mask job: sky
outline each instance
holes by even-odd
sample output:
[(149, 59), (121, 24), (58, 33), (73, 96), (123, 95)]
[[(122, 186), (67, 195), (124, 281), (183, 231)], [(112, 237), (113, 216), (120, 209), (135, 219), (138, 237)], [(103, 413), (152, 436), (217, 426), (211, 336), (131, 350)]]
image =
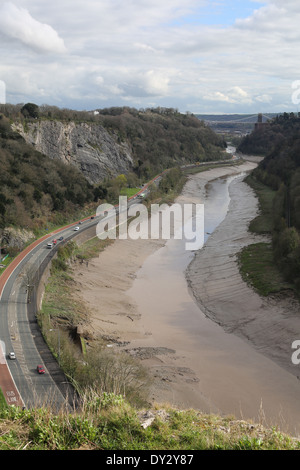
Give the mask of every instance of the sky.
[(169, 107), (197, 114), (280, 112), (297, 112), (300, 105), (300, 0), (126, 0), (53, 0), (49, 2), (38, 0), (0, 0), (0, 101), (14, 104), (30, 102), (80, 110), (92, 110), (115, 106), (127, 106), (140, 109), (155, 107)]

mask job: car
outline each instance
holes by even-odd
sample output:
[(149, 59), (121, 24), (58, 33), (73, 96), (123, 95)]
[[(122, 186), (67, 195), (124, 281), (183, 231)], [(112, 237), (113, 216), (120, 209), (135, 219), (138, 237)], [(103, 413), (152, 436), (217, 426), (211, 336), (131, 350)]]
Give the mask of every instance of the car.
[(74, 229), (74, 231), (78, 231), (79, 229), (79, 227), (77, 225)]
[(57, 239), (60, 241), (61, 241), (65, 238), (62, 236)]
[(92, 221), (94, 218), (94, 216), (92, 216), (91, 219)]
[(53, 243), (48, 243), (47, 246), (48, 249), (51, 249), (53, 247)]
[(80, 221), (77, 223), (81, 225), (82, 223), (82, 221)]
[(10, 352), (8, 356), (10, 358), (8, 359), (15, 360), (16, 358), (15, 353), (14, 352)]
[(42, 365), (38, 365), (37, 368), (37, 372), (40, 374), (44, 374), (45, 372), (45, 370), (43, 366)]

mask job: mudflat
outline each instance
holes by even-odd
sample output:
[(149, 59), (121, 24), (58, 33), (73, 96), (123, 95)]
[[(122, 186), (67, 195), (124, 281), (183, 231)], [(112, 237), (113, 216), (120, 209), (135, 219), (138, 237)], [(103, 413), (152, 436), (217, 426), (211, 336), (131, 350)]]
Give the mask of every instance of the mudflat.
[[(169, 403), (180, 408), (194, 408), (204, 412), (214, 412), (224, 415), (232, 414), (238, 417), (276, 426), (295, 435), (300, 432), (300, 410), (299, 401), (300, 383), (297, 377), (298, 371), (291, 361), (291, 343), (300, 334), (299, 307), (293, 301), (261, 298), (242, 280), (238, 270), (236, 254), (245, 246), (264, 239), (248, 233), (248, 224), (258, 213), (258, 203), (253, 192), (239, 177), (230, 184), (230, 204), (226, 217), (208, 239), (204, 247), (196, 252), (186, 252), (178, 240), (116, 240), (86, 266), (75, 266), (76, 295), (86, 304), (90, 317), (85, 329), (93, 339), (104, 338), (109, 341), (109, 346), (118, 350), (125, 350), (142, 361), (152, 375), (151, 399), (157, 403)], [(248, 161), (238, 167), (232, 166), (217, 168), (190, 176), (177, 203), (200, 202), (205, 204), (207, 184), (217, 178), (253, 170), (257, 163)]]

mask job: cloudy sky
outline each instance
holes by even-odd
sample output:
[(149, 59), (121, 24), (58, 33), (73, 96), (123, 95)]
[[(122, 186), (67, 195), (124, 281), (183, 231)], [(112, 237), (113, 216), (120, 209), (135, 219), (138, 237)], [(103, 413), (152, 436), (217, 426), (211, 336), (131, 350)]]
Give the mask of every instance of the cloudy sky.
[(141, 108), (160, 106), (177, 108), (180, 112), (207, 113), (246, 113), (296, 111), (300, 110), (300, 0), (57, 0), (18, 0), (0, 1), (0, 99), (13, 104), (31, 102), (75, 109), (90, 109), (118, 106)]

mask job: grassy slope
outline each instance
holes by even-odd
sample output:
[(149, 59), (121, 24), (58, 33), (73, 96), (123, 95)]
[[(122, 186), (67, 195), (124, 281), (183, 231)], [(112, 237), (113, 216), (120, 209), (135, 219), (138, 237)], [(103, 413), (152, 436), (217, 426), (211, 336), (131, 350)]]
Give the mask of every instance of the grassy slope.
[(182, 411), (166, 407), (152, 410), (153, 422), (146, 429), (141, 425), (144, 421), (145, 410), (140, 412), (126, 403), (121, 397), (107, 394), (96, 400), (91, 399), (83, 403), (83, 410), (79, 413), (69, 413), (53, 414), (49, 408), (44, 408), (29, 410), (19, 410), (12, 407), (0, 410), (0, 450), (24, 449), (29, 450), (72, 450), (76, 449), (95, 450), (182, 450), (186, 451), (197, 450), (278, 450), (299, 449), (300, 445), (299, 441), (281, 433), (274, 429), (265, 429), (260, 425), (256, 425), (243, 421), (238, 421), (230, 417), (222, 418), (215, 415), (206, 415), (194, 410)]
[[(240, 271), (244, 280), (254, 288), (260, 295), (265, 296), (292, 288), (292, 286), (284, 280), (283, 276), (274, 261), (271, 240), (270, 242), (253, 244), (246, 247), (240, 252), (239, 257)], [(276, 192), (259, 182), (250, 175), (246, 180), (249, 185), (253, 188), (259, 200), (260, 214), (250, 223), (249, 230), (258, 234), (271, 234), (273, 227), (273, 218), (272, 214), (273, 200)]]

